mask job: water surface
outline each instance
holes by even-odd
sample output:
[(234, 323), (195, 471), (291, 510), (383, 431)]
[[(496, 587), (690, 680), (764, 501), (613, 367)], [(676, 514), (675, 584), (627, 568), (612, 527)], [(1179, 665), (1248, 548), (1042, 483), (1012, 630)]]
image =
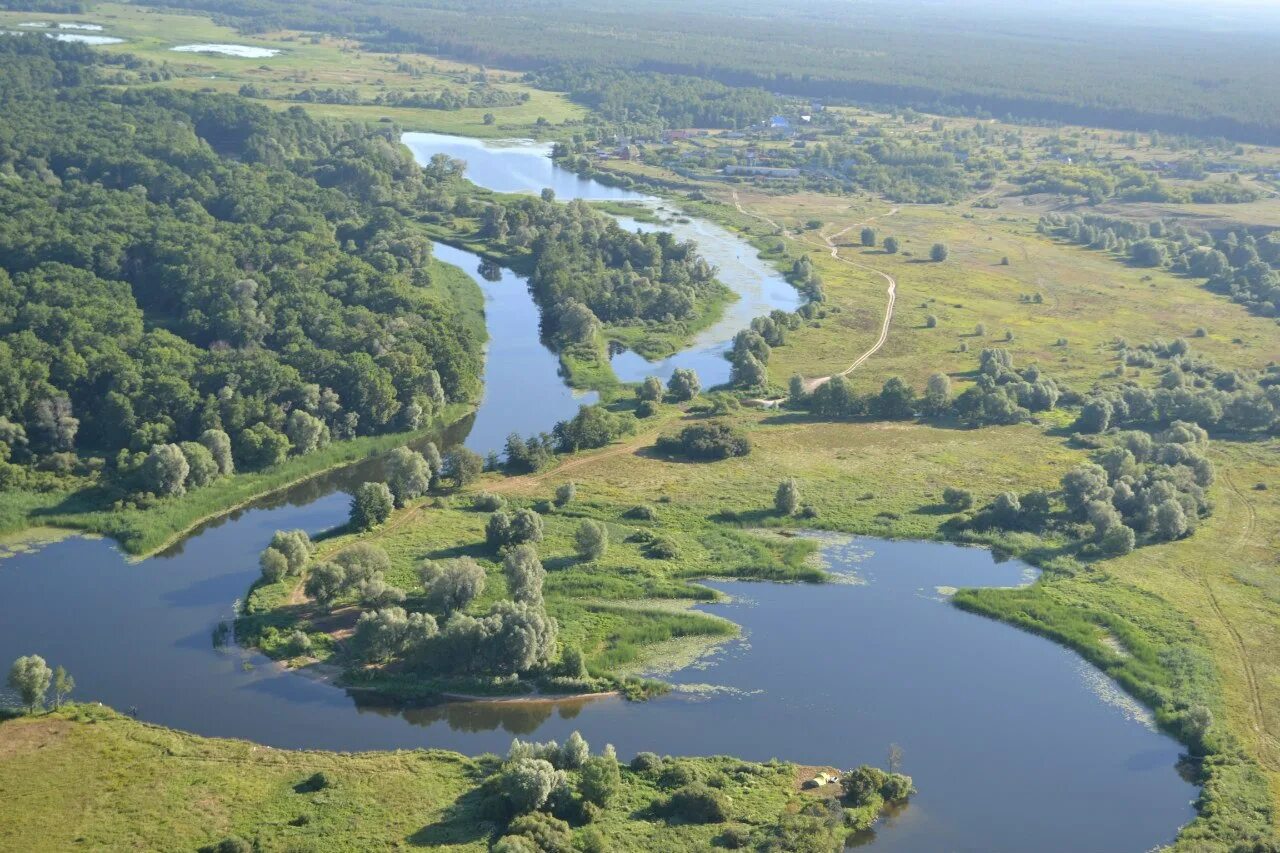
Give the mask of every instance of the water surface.
[(282, 670), (254, 653), (211, 649), (210, 633), (256, 576), (255, 557), (276, 528), (302, 526), (313, 533), (346, 519), (345, 495), (284, 497), (275, 508), (249, 510), (201, 533), (170, 554), (130, 566), (108, 542), (72, 538), (36, 553), (0, 561), (0, 661), (37, 651), (75, 674), (78, 698), (137, 710), (141, 719), (207, 735), (239, 737), (278, 747), (348, 750), (442, 747), (473, 754), (505, 750), (513, 736), (563, 739), (576, 728), (593, 743), (613, 742), (625, 758), (644, 750), (675, 754), (723, 754), (837, 765), (884, 764), (890, 743), (897, 743), (921, 793), (874, 840), (879, 850), (1140, 851), (1170, 839), (1189, 817), (1195, 790), (1174, 772), (1178, 744), (1151, 729), (1140, 710), (1096, 689), (1110, 684), (1074, 654), (1043, 639), (957, 610), (935, 590), (940, 586), (1012, 585), (1027, 580), (1027, 568), (1018, 562), (995, 563), (988, 551), (941, 544), (866, 540), (826, 548), (833, 569), (861, 582), (819, 585), (712, 582), (735, 601), (703, 608), (741, 623), (745, 636), (699, 666), (670, 677), (685, 689), (645, 704), (611, 699), (557, 704), (451, 704), (407, 711), (363, 707), (341, 690)]
[(273, 57), (281, 53), (280, 49), (266, 48), (246, 45), (201, 43), (182, 45), (169, 48), (174, 52), (218, 54), (242, 58), (266, 58)]

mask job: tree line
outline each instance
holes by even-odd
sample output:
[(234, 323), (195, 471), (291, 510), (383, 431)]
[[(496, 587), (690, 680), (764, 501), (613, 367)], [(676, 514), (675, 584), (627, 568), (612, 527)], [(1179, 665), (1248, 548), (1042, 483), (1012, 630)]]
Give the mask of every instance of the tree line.
[[(154, 90), (117, 91), (95, 85), (99, 61), (82, 46), (34, 38), (0, 40), (0, 101), (7, 119), (0, 128), (0, 302), (0, 476), (11, 489), (32, 483), (36, 469), (108, 474), (124, 490), (171, 495), (237, 469), (262, 468), (335, 439), (417, 427), (449, 401), (469, 400), (478, 392), (483, 341), (430, 281), (431, 245), (410, 219), (428, 192), (424, 175), (390, 130), (311, 120), (300, 108), (276, 113), (233, 96)], [(203, 450), (218, 457), (215, 472)]]

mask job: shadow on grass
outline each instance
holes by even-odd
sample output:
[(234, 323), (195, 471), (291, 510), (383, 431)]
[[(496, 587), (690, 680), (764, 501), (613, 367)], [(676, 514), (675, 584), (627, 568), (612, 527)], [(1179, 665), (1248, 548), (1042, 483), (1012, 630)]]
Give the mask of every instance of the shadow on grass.
[(488, 839), (496, 834), (497, 827), (485, 817), (487, 799), (479, 787), (475, 787), (458, 798), (446, 811), (441, 819), (420, 829), (408, 837), (407, 842), (414, 847), (437, 847), (472, 844)]

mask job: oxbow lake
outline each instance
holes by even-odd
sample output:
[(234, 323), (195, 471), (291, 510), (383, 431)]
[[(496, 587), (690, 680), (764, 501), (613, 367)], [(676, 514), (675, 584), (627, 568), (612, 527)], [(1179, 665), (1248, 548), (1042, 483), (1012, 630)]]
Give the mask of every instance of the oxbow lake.
[[(210, 638), (257, 576), (257, 556), (276, 529), (300, 527), (314, 534), (346, 521), (348, 489), (380, 473), (375, 459), (333, 472), (206, 525), (164, 554), (132, 564), (108, 541), (77, 537), (0, 558), (0, 662), (33, 652), (68, 668), (78, 681), (76, 698), (135, 710), (141, 719), (205, 735), (244, 738), (275, 747), (347, 750), (441, 747), (473, 754), (504, 751), (513, 736), (563, 739), (576, 728), (596, 746), (612, 741), (625, 758), (644, 750), (673, 754), (728, 754), (848, 767), (863, 762), (885, 765), (889, 744), (897, 743), (921, 793), (862, 842), (880, 851), (1143, 851), (1170, 840), (1191, 816), (1195, 789), (1176, 773), (1179, 745), (1153, 729), (1146, 714), (1078, 656), (1043, 639), (953, 608), (945, 593), (956, 586), (1012, 586), (1032, 580), (1032, 570), (1017, 561), (998, 562), (985, 550), (935, 543), (827, 538), (821, 552), (840, 582), (822, 585), (709, 582), (731, 600), (702, 607), (743, 625), (743, 636), (692, 667), (672, 674), (674, 693), (642, 704), (614, 698), (556, 703), (452, 703), (413, 709), (367, 707), (327, 683), (289, 672), (247, 649), (214, 649)], [(436, 439), (484, 452), (498, 447), (508, 430), (547, 429), (581, 403), (555, 374), (556, 359), (537, 339), (537, 312), (521, 280), (508, 272), (481, 267), (476, 256), (438, 245), (437, 257), (463, 267), (483, 284), (491, 334), (484, 401), (476, 415)], [(554, 186), (561, 199), (612, 190), (563, 174), (522, 145), (468, 156), (473, 178), (512, 191)], [(754, 256), (727, 241), (719, 247), (759, 275), (760, 294), (772, 293), (773, 284)], [(719, 240), (715, 225), (694, 222), (705, 252)], [(444, 148), (407, 138), (421, 160)], [(519, 156), (520, 184), (496, 165)]]

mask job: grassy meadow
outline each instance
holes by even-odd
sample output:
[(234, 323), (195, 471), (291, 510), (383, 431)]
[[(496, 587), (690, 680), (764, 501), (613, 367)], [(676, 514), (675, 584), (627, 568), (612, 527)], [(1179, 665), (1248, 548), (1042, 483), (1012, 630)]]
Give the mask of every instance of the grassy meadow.
[[(193, 850), (234, 836), (262, 850), (387, 850), (423, 847), (451, 851), (485, 851), (501, 829), (481, 808), (480, 785), (499, 768), (496, 756), (472, 758), (436, 749), (354, 754), (270, 749), (241, 741), (208, 739), (140, 723), (101, 707), (81, 705), (38, 716), (0, 722), (0, 848), (38, 853), (79, 848), (101, 850)], [(665, 793), (652, 774), (623, 769), (621, 791), (595, 821), (574, 831), (575, 842), (601, 845), (591, 849), (693, 851), (710, 849), (727, 828), (764, 839), (801, 820), (796, 813), (820, 796), (800, 791), (800, 780), (813, 771), (786, 763), (757, 764), (715, 757), (678, 760), (694, 775), (712, 782), (731, 800), (730, 824), (672, 823), (651, 813), (651, 804)], [(310, 792), (304, 783), (316, 773), (325, 773), (329, 787)]]

